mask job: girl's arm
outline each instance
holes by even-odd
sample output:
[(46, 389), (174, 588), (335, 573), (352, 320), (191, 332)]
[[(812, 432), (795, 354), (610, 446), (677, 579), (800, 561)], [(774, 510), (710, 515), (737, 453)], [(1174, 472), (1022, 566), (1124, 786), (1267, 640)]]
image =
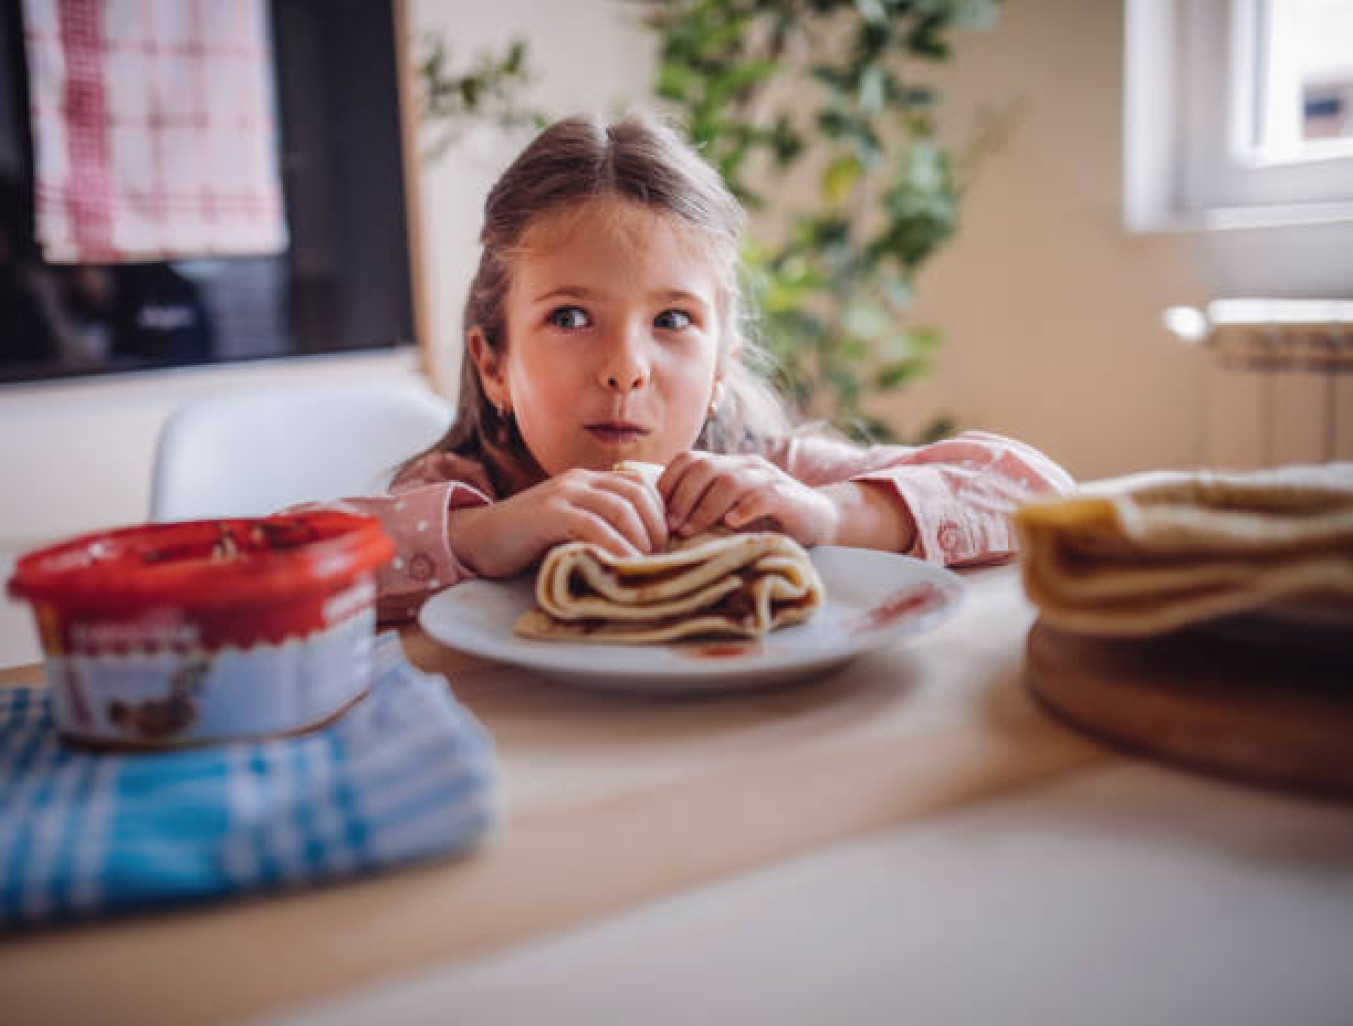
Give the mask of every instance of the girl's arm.
[(572, 539), (590, 541), (621, 556), (662, 550), (667, 540), (661, 501), (652, 485), (622, 474), (576, 470), (556, 476), (511, 497), (497, 500), (481, 464), (453, 454), (437, 453), (424, 458), (401, 474), (388, 494), (292, 507), (298, 510), (321, 506), (375, 517), (395, 544), (396, 556), (377, 576), (377, 610), (381, 622), (412, 618), (428, 594), (472, 577), (508, 577), (526, 570), (552, 545)]
[(456, 556), (449, 531), (453, 512), (491, 504), (494, 492), (485, 471), (477, 461), (451, 453), (430, 453), (401, 471), (386, 494), (350, 498), (332, 502), (302, 504), (291, 509), (335, 508), (376, 518), (395, 545), (395, 557), (377, 574), (377, 614), (381, 623), (413, 618), (423, 600), (436, 590), (476, 576), (473, 570)]
[(832, 544), (850, 547), (866, 548), (910, 554), (915, 548), (917, 536), (917, 524), (907, 504), (898, 502), (887, 490), (871, 483), (856, 481), (843, 481), (822, 486), (818, 489), (831, 501), (836, 513)]
[(1022, 503), (1041, 496), (1069, 493), (1076, 485), (1067, 472), (1037, 450), (1021, 442), (985, 432), (967, 431), (955, 438), (923, 447), (877, 446), (862, 448), (824, 437), (793, 437), (768, 457), (796, 478), (831, 497), (842, 515), (837, 540), (841, 544), (892, 549), (934, 562), (955, 565), (989, 562), (1008, 558), (1017, 548), (1008, 515)]
[(395, 546), (395, 557), (377, 574), (377, 615), (381, 622), (406, 620), (414, 616), (421, 604), (432, 592), (475, 576), (474, 571), (456, 556), (447, 532), (453, 511), (488, 505), (490, 499), (483, 492), (461, 481), (421, 485), (391, 494), (346, 499), (331, 503), (309, 504), (293, 508), (301, 510), (319, 505), (377, 518)]

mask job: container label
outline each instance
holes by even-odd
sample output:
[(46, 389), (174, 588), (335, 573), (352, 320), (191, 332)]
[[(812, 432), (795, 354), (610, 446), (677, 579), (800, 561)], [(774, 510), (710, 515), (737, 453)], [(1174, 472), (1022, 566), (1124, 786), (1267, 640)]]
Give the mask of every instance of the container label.
[(301, 638), (246, 648), (225, 647), (214, 651), (197, 647), (130, 651), (125, 654), (79, 652), (47, 657), (46, 672), (54, 698), (58, 727), (66, 734), (90, 740), (170, 744), (268, 735), (310, 727), (341, 710), (368, 688), (376, 613), (369, 605), (344, 621)]

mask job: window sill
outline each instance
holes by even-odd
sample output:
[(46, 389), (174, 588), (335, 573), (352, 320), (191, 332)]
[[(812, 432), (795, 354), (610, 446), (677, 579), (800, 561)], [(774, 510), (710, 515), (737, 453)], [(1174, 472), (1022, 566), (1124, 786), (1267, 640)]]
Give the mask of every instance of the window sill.
[(171, 405), (202, 395), (228, 389), (313, 380), (345, 380), (390, 376), (426, 379), (420, 347), (410, 345), (389, 349), (303, 355), (275, 358), (134, 371), (111, 374), (42, 379), (37, 381), (0, 383), (0, 423), (38, 411), (49, 413), (74, 406), (129, 407)]
[(1353, 201), (1251, 207), (1227, 207), (1201, 211), (1164, 210), (1129, 213), (1125, 216), (1125, 230), (1136, 235), (1200, 233), (1205, 232), (1319, 226), (1353, 222)]

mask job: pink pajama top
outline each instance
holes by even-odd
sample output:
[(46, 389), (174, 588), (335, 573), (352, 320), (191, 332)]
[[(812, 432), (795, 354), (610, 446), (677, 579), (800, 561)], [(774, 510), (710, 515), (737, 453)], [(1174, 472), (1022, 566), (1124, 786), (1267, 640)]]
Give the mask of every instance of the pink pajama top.
[[(873, 482), (890, 490), (909, 510), (916, 524), (915, 542), (907, 554), (943, 565), (968, 565), (1006, 560), (1014, 551), (1015, 539), (1007, 517), (1019, 504), (1037, 496), (1069, 493), (1075, 482), (1061, 467), (1028, 445), (987, 432), (968, 431), (952, 439), (921, 447), (882, 445), (863, 448), (835, 439), (797, 435), (778, 444), (765, 457), (810, 487), (848, 481)], [(343, 500), (337, 505), (378, 518), (396, 545), (397, 555), (378, 577), (378, 613), (383, 622), (413, 617), (423, 600), (433, 592), (476, 575), (451, 552), (447, 514), (457, 509), (491, 503), (497, 498), (483, 466), (473, 459), (449, 453), (434, 453), (408, 468), (393, 484), (388, 494)]]

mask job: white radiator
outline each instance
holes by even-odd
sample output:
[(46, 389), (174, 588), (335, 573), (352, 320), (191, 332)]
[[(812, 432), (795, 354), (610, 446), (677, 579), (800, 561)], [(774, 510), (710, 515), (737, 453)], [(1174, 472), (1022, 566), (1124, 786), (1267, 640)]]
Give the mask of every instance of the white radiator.
[(1210, 304), (1205, 312), (1179, 307), (1167, 312), (1167, 324), (1184, 341), (1206, 344), (1214, 356), (1207, 383), (1208, 458), (1213, 466), (1248, 469), (1292, 463), (1313, 463), (1353, 459), (1353, 306), (1352, 302), (1224, 300)]

